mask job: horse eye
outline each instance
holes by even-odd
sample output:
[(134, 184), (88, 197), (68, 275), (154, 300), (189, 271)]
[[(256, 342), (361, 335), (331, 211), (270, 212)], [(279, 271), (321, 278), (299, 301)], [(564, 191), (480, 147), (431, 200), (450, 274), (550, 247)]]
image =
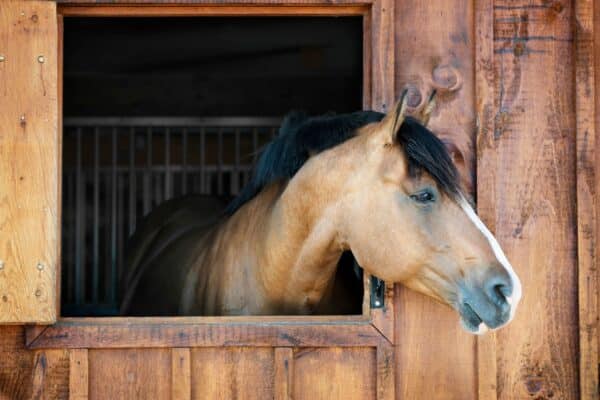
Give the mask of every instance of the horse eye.
[(425, 190), (418, 193), (414, 194), (409, 197), (415, 201), (421, 203), (426, 203), (433, 202), (435, 198), (434, 194), (430, 191), (429, 190)]

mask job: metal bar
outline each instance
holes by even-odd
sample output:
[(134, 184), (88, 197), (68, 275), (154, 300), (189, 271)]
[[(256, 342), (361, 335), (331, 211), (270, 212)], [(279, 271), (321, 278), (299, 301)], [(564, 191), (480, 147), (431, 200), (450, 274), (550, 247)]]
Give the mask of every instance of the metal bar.
[(235, 154), (233, 174), (231, 181), (232, 189), (230, 190), (231, 194), (237, 195), (240, 189), (240, 185), (239, 181), (240, 175), (239, 169), (240, 163), (240, 133), (239, 128), (235, 128), (234, 135), (234, 140)]
[(170, 170), (170, 166), (171, 140), (170, 129), (168, 126), (165, 130), (165, 178), (164, 197), (164, 201), (169, 200), (172, 196), (172, 191), (171, 184), (172, 178)]
[(68, 117), (63, 120), (64, 127), (82, 127), (86, 126), (111, 127), (124, 127), (135, 126), (158, 127), (238, 127), (261, 126), (279, 126), (282, 117), (183, 117)]
[(144, 173), (143, 188), (143, 210), (144, 216), (150, 212), (151, 208), (151, 194), (152, 172), (152, 128), (148, 126), (146, 134), (146, 143), (147, 157), (146, 161), (147, 167)]
[(100, 194), (99, 186), (100, 182), (99, 178), (100, 136), (99, 129), (97, 126), (94, 130), (94, 157), (93, 180), (93, 255), (92, 278), (92, 300), (94, 303), (98, 303), (99, 287), (99, 192)]
[(188, 193), (187, 184), (188, 163), (187, 160), (188, 136), (188, 130), (184, 126), (182, 133), (182, 163), (183, 167), (182, 178), (182, 195), (186, 195)]
[(205, 166), (206, 137), (205, 139), (206, 133), (203, 126), (200, 131), (200, 150), (199, 148), (200, 154), (200, 180), (201, 192), (203, 195), (206, 191)]
[(223, 195), (223, 173), (222, 169), (223, 161), (223, 143), (222, 136), (223, 132), (220, 127), (217, 131), (217, 167), (218, 165), (217, 172), (217, 193), (219, 196)]
[(128, 230), (129, 235), (133, 234), (135, 230), (136, 220), (136, 204), (137, 196), (136, 183), (135, 160), (135, 146), (136, 148), (135, 139), (135, 127), (130, 127), (129, 148), (129, 180), (128, 184), (129, 190), (129, 204), (128, 215), (129, 219)]
[(83, 265), (83, 247), (81, 241), (84, 236), (83, 223), (82, 219), (83, 215), (82, 209), (83, 203), (82, 194), (83, 196), (82, 167), (82, 128), (77, 128), (76, 133), (76, 201), (75, 224), (75, 236), (74, 240), (75, 244), (75, 272), (74, 276), (75, 298), (75, 304), (82, 304), (84, 297), (83, 292), (85, 285), (83, 274), (84, 270)]
[(117, 128), (113, 126), (112, 133), (112, 167), (113, 167), (111, 175), (111, 224), (110, 222), (111, 230), (111, 252), (110, 261), (111, 265), (110, 276), (109, 294), (108, 298), (111, 303), (116, 303), (117, 267), (117, 167), (118, 158), (117, 137)]
[(252, 131), (253, 135), (253, 164), (255, 164), (257, 160), (258, 156), (258, 128), (256, 127), (254, 127)]

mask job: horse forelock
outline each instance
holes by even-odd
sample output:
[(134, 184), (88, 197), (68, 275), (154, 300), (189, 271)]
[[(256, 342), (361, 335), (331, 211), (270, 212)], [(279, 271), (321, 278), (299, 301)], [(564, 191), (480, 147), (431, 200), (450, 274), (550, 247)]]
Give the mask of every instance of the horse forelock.
[[(303, 112), (294, 111), (287, 114), (282, 123), (276, 138), (264, 147), (260, 155), (251, 178), (239, 194), (227, 207), (225, 213), (230, 216), (270, 184), (291, 179), (311, 156), (336, 146), (355, 136), (360, 128), (374, 122), (380, 122), (386, 115), (373, 111), (361, 111), (349, 114), (309, 117)], [(454, 197), (459, 193), (459, 179), (457, 170), (443, 143), (430, 131), (415, 119), (408, 116), (401, 125), (396, 135), (396, 140), (403, 151), (408, 163), (410, 173), (413, 177), (422, 171), (427, 172), (438, 184), (443, 191)]]
[(436, 182), (439, 186), (441, 190), (453, 198), (456, 198), (460, 192), (460, 178), (456, 167), (452, 159), (443, 142), (433, 133), (415, 119), (411, 117), (407, 117), (403, 122), (396, 135), (396, 140), (403, 150), (408, 164), (409, 174), (414, 177), (423, 171), (429, 174)]

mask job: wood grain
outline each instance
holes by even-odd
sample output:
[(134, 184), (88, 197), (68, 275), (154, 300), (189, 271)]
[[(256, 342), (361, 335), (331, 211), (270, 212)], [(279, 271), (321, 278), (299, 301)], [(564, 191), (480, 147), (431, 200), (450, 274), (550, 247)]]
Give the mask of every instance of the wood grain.
[(207, 2), (202, 5), (174, 6), (163, 5), (159, 6), (125, 6), (121, 5), (115, 6), (106, 5), (98, 6), (59, 6), (59, 13), (64, 16), (73, 17), (108, 17), (112, 16), (151, 17), (204, 16), (353, 16), (365, 14), (369, 8), (368, 3), (346, 1), (333, 5), (329, 2), (319, 0), (301, 5), (296, 5), (277, 3), (263, 5), (255, 2), (244, 5), (232, 3), (224, 3), (218, 4)]
[(292, 384), (294, 374), (293, 353), (293, 348), (287, 347), (280, 347), (275, 348), (274, 359), (274, 400), (291, 400), (293, 391)]
[[(493, 18), (493, 0), (477, 0), (475, 4), (475, 99), (477, 119), (476, 148), (479, 148), (479, 140), (484, 141), (493, 135), (494, 127), (494, 88), (495, 84), (494, 67)], [(496, 342), (495, 333), (490, 333), (477, 338), (477, 387), (479, 400), (497, 400), (497, 381)], [(495, 193), (493, 189), (495, 185), (494, 175), (486, 172), (495, 167), (497, 152), (488, 152), (485, 157), (479, 158), (477, 162), (477, 175), (476, 195), (478, 206), (477, 212), (484, 223), (493, 231), (495, 230), (495, 218), (493, 213), (495, 202)]]
[(39, 399), (68, 399), (69, 373), (69, 355), (67, 351), (59, 349), (55, 350), (29, 351), (24, 348), (24, 334), (23, 327), (17, 326), (0, 326), (0, 399), (4, 400)]
[(24, 2), (4, 1), (0, 3), (0, 50), (5, 58), (0, 67), (0, 124), (2, 128), (0, 135), (0, 262), (4, 266), (0, 270), (0, 323), (53, 323), (56, 319), (56, 279), (59, 226), (58, 215), (58, 166), (57, 47), (57, 27), (56, 6), (53, 2), (37, 1)]
[(89, 379), (88, 372), (89, 374), (88, 365), (88, 349), (73, 349), (69, 351), (69, 400), (88, 400), (88, 383)]
[(89, 399), (168, 399), (171, 395), (171, 351), (167, 349), (121, 349), (117, 350), (89, 350)]
[(223, 323), (219, 324), (172, 322), (167, 318), (165, 322), (154, 322), (142, 318), (143, 322), (137, 322), (135, 318), (127, 318), (128, 322), (95, 321), (91, 318), (87, 322), (71, 321), (60, 321), (44, 330), (33, 342), (29, 344), (29, 348), (115, 348), (182, 347), (243, 346), (271, 346), (275, 347), (300, 346), (320, 347), (335, 346), (342, 347), (365, 346), (376, 346), (384, 339), (379, 331), (368, 322), (348, 323), (321, 323), (317, 324), (301, 323)]
[(325, 400), (336, 399), (351, 400), (355, 399), (359, 400), (375, 399), (377, 395), (376, 369), (376, 353), (374, 348), (305, 348), (295, 352), (294, 363), (293, 400)]
[(171, 385), (171, 400), (191, 400), (191, 350), (188, 348), (173, 348), (171, 351), (171, 376), (172, 380)]
[(192, 350), (192, 400), (205, 399), (209, 400), (216, 399), (268, 399), (274, 397), (274, 348), (248, 348), (238, 347), (236, 348), (205, 348)]
[(513, 323), (496, 333), (497, 369), (497, 390), (499, 399), (531, 398), (579, 399), (578, 353), (577, 256), (575, 105), (574, 68), (573, 7), (569, 2), (544, 2), (535, 7), (499, 0), (494, 3), (494, 130), (482, 132), (478, 140), (478, 182), (488, 182), (489, 195), (479, 199), (478, 204), (523, 283), (523, 297)]
[[(461, 174), (463, 184), (469, 192), (473, 189), (475, 116), (474, 109), (474, 44), (473, 33), (474, 13), (473, 2), (462, 0), (438, 0), (429, 2), (396, 1), (395, 18), (395, 90), (397, 95), (404, 89), (409, 89), (409, 105), (413, 111), (423, 106), (426, 99), (434, 88), (438, 89), (437, 106), (433, 113), (429, 127), (449, 145)], [(396, 299), (396, 341), (396, 396), (401, 398), (454, 399), (471, 399), (476, 397), (475, 338), (461, 330), (456, 312), (414, 292), (398, 287)]]
[(597, 247), (597, 209), (598, 205), (596, 187), (597, 181), (595, 152), (596, 148), (595, 103), (594, 16), (594, 4), (592, 0), (575, 0), (575, 62), (576, 118), (577, 222), (578, 258), (579, 349), (580, 387), (581, 397), (587, 399), (597, 399), (599, 395), (598, 378), (598, 307)]

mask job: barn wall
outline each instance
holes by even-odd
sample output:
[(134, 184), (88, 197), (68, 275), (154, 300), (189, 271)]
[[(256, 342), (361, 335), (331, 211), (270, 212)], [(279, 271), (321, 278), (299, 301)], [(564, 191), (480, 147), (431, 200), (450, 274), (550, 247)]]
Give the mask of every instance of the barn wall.
[[(462, 176), (463, 183), (469, 191), (473, 189), (474, 165), (475, 109), (474, 88), (475, 56), (473, 24), (474, 20), (474, 2), (465, 0), (440, 0), (436, 1), (397, 1), (395, 12), (395, 31), (396, 55), (395, 82), (397, 95), (406, 88), (409, 92), (409, 105), (418, 107), (434, 88), (439, 92), (436, 96), (438, 106), (428, 126), (449, 145)], [(401, 398), (454, 399), (473, 399), (477, 390), (475, 352), (476, 338), (460, 328), (455, 311), (411, 291), (397, 287), (396, 343), (397, 376), (396, 391)], [(425, 23), (425, 21), (438, 21), (438, 23)]]
[[(424, 97), (434, 85), (440, 90), (440, 105), (431, 125), (453, 144), (468, 185), (472, 184), (471, 176), (476, 173), (479, 183), (476, 189), (480, 214), (496, 233), (523, 280), (525, 295), (514, 323), (494, 336), (477, 339), (456, 328), (456, 315), (422, 296), (397, 288), (396, 359), (396, 392), (398, 398), (464, 399), (579, 398), (577, 291), (576, 126), (573, 4), (564, 0), (523, 5), (504, 0), (471, 2), (460, 0), (425, 2), (397, 1), (395, 5), (396, 95), (407, 85)], [(316, 398), (316, 390), (325, 398), (367, 398), (376, 396), (376, 355), (373, 348), (298, 349), (290, 353), (268, 348), (188, 349), (90, 350), (87, 354), (89, 397), (142, 395), (177, 394), (177, 388), (189, 380), (192, 397), (241, 394), (263, 398), (282, 390), (275, 384), (282, 373), (278, 368), (280, 357), (293, 357), (292, 398)], [(69, 398), (69, 358), (82, 350), (25, 350), (24, 326), (0, 327), (0, 399)], [(176, 373), (179, 362), (190, 365), (190, 377)], [(492, 48), (485, 48), (487, 35), (494, 39)], [(436, 24), (414, 23), (427, 20), (444, 21)], [(473, 168), (473, 159), (477, 158), (478, 169)]]

